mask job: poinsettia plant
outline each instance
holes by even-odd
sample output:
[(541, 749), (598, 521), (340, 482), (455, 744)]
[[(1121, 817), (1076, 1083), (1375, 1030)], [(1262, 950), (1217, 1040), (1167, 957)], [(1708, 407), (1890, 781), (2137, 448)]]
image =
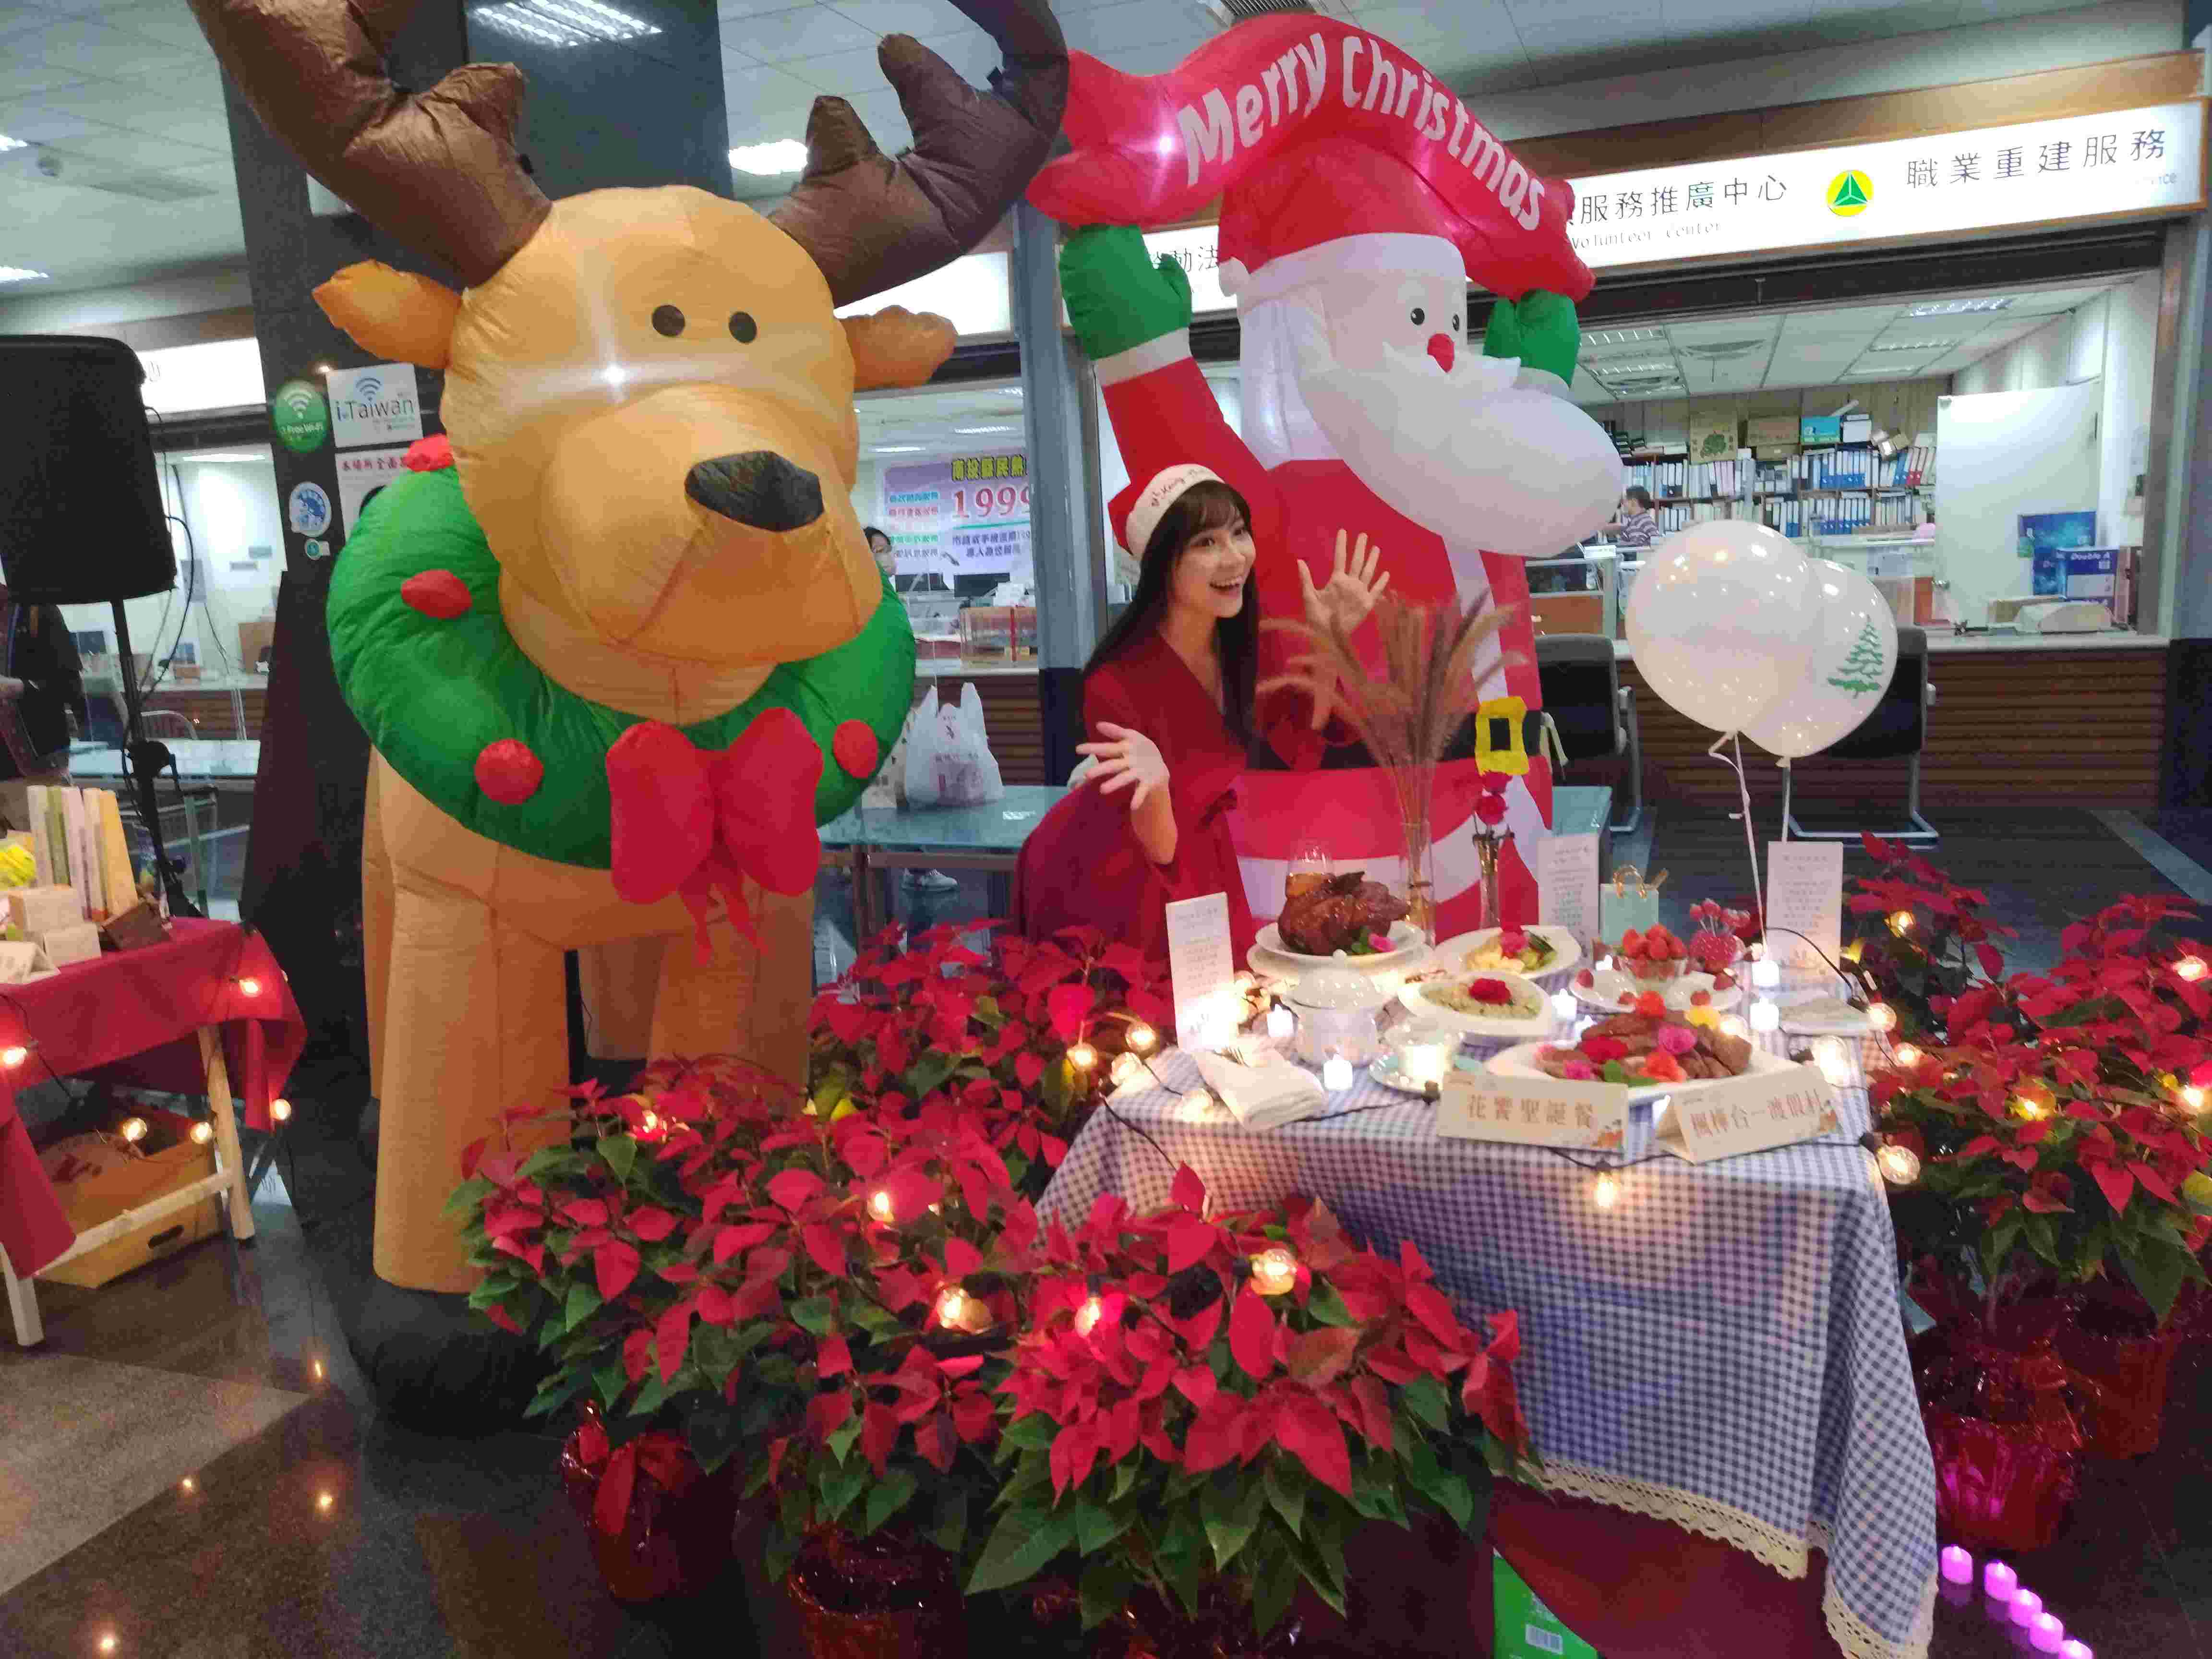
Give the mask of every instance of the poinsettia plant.
[(1079, 1232), (1049, 1227), (1004, 1393), (1012, 1406), (998, 1455), (1007, 1469), (1000, 1515), (969, 1583), (975, 1591), (1019, 1583), (1066, 1553), (1078, 1558), (1084, 1621), (1097, 1625), (1145, 1587), (1200, 1620), (1226, 1618), (1264, 1633), (1281, 1620), (1301, 1582), (1341, 1612), (1345, 1597), (1344, 1540), (1364, 1517), (1407, 1523), (1416, 1510), (1442, 1514), (1470, 1534), (1483, 1526), (1491, 1472), (1512, 1468), (1529, 1445), (1510, 1367), (1519, 1344), (1514, 1315), (1493, 1316), (1486, 1339), (1464, 1325), (1410, 1242), (1395, 1261), (1352, 1245), (1324, 1206), (1299, 1198), (1268, 1212), (1209, 1216), (1202, 1182), (1186, 1166), (1176, 1175), (1170, 1208), (1138, 1218), (1115, 1196), (1101, 1196)]
[[(1112, 1057), (1172, 1023), (1164, 974), (1136, 951), (1090, 929), (1070, 930), (1048, 941), (1031, 940), (985, 924), (942, 926), (908, 940), (903, 952), (890, 933), (863, 954), (846, 978), (819, 994), (813, 1004), (809, 1088), (815, 1112), (827, 1116), (869, 1108), (896, 1117), (950, 1102), (975, 1115), (1006, 1160), (1018, 1190), (1038, 1198), (1095, 1101), (1097, 1084)], [(981, 950), (969, 942), (981, 932), (989, 938)], [(1091, 1065), (1071, 1063), (1071, 1048)]]
[(2162, 1321), (2185, 1280), (2205, 1281), (2197, 1253), (2212, 1236), (2212, 1147), (2201, 1117), (2212, 1078), (2212, 988), (2193, 946), (2166, 937), (2162, 925), (2191, 911), (2176, 897), (2130, 896), (2063, 932), (2063, 957), (2051, 972), (1973, 981), (1928, 997), (1932, 1029), (1896, 1050), (1874, 1079), (1873, 1095), (1887, 1136), (1923, 1160), (1919, 1183), (1893, 1194), (1900, 1239), (1911, 1253), (1980, 1286), (1990, 1316), (2001, 1300), (2116, 1274), (2126, 1278)]
[(1855, 924), (1840, 966), (1857, 981), (1867, 1000), (1886, 1002), (1898, 1013), (1897, 1033), (1908, 1038), (1941, 1030), (1942, 1019), (1936, 1000), (1957, 995), (1980, 975), (1992, 981), (2003, 975), (2003, 958), (1996, 941), (2015, 932), (1984, 916), (1989, 900), (1984, 891), (1960, 884), (1907, 846), (1865, 834), (1863, 848), (1881, 867), (1875, 876), (1855, 878), (1845, 906)]

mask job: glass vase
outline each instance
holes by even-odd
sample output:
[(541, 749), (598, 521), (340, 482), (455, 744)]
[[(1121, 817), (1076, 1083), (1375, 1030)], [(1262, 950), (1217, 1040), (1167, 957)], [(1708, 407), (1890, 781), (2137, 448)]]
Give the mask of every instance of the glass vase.
[(1432, 948), (1437, 942), (1433, 842), (1431, 833), (1434, 768), (1405, 768), (1395, 780), (1399, 799), (1405, 866), (1405, 896), (1410, 923), (1418, 930), (1424, 944)]
[(1502, 914), (1499, 901), (1499, 857), (1502, 839), (1495, 834), (1476, 833), (1474, 839), (1479, 870), (1473, 931), (1486, 930), (1501, 926)]

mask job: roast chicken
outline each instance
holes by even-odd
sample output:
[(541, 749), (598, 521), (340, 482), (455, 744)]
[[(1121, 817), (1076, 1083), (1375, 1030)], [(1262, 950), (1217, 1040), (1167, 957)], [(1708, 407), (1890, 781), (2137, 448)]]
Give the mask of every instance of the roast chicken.
[(1363, 879), (1364, 872), (1357, 871), (1337, 875), (1302, 874), (1291, 878), (1277, 926), (1285, 946), (1295, 953), (1326, 957), (1339, 950), (1349, 950), (1370, 935), (1388, 935), (1392, 924), (1408, 915), (1408, 905), (1382, 884)]

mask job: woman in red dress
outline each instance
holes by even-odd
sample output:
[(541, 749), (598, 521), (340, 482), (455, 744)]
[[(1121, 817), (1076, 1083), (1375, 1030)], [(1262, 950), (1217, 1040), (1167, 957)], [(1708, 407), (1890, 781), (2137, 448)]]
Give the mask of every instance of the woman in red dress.
[[(1218, 892), (1226, 894), (1235, 953), (1241, 962), (1255, 934), (1227, 819), (1254, 731), (1258, 619), (1251, 577), (1255, 555), (1244, 497), (1203, 466), (1169, 467), (1138, 492), (1124, 515), (1123, 545), (1140, 553), (1140, 575), (1131, 603), (1096, 649), (1085, 672), (1085, 723), (1095, 739), (1078, 746), (1096, 763), (1087, 777), (1038, 824), (1018, 857), (1012, 897), (1018, 926), (1032, 939), (1087, 924), (1157, 958), (1166, 956), (1165, 903)], [(1321, 590), (1304, 580), (1308, 618), (1357, 627), (1388, 582), (1364, 538), (1348, 561), (1340, 535), (1336, 570)], [(1278, 698), (1263, 708), (1256, 725), (1286, 759), (1319, 744), (1328, 711)]]

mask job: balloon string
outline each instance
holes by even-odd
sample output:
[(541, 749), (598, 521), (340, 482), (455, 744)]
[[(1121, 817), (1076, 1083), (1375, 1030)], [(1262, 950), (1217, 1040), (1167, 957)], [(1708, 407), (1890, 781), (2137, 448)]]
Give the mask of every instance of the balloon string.
[[(1741, 812), (1734, 815), (1742, 823), (1752, 877), (1752, 890), (1756, 920), (1762, 937), (1765, 930), (1763, 893), (1757, 854), (1752, 809), (1741, 758), (1740, 736), (1732, 732), (1723, 733), (1707, 750), (1709, 756), (1721, 761), (1734, 771), (1738, 780)], [(1733, 755), (1723, 751), (1733, 743)]]

